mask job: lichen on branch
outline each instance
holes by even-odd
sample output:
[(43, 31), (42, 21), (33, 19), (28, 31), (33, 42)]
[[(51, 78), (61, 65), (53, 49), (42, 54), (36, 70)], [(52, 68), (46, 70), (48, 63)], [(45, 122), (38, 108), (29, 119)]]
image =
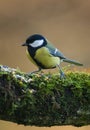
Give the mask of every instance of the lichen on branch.
[(0, 120), (4, 120), (18, 123), (19, 124), (39, 126), (53, 126), (58, 125), (56, 126), (67, 125), (80, 126), (89, 125), (90, 123), (90, 74), (85, 72), (71, 72), (71, 71), (66, 73), (66, 78), (61, 80), (58, 74), (34, 74), (29, 76), (19, 70), (0, 65)]

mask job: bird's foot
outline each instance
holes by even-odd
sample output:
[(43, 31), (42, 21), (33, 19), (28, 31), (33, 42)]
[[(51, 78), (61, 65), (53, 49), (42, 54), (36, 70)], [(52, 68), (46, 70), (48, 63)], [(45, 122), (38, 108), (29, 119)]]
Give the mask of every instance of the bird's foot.
[(31, 76), (40, 72), (40, 74), (44, 73), (40, 70), (42, 69), (38, 69), (38, 70), (31, 72), (27, 73), (28, 76)]

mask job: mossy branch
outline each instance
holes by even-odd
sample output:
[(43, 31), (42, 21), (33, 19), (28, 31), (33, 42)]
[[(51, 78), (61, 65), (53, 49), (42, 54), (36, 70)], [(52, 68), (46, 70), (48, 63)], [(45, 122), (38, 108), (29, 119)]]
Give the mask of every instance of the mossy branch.
[(89, 125), (90, 123), (90, 74), (78, 72), (70, 72), (66, 73), (66, 78), (61, 80), (58, 74), (56, 75), (45, 74), (41, 75), (37, 74), (30, 76), (26, 75), (26, 74), (21, 72), (18, 70), (14, 69), (4, 66), (1, 65), (0, 68), (0, 120), (3, 120), (15, 122), (19, 124), (29, 125), (40, 126), (53, 126), (58, 125), (56, 126), (67, 125), (80, 126)]

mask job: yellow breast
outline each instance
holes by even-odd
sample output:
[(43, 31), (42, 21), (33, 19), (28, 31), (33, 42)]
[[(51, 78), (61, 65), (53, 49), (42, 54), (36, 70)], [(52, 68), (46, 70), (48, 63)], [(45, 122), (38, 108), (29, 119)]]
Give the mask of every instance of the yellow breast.
[(56, 57), (50, 54), (47, 48), (43, 47), (39, 49), (36, 51), (36, 54), (34, 58), (44, 66), (44, 67), (48, 69), (51, 68), (55, 67), (60, 64), (60, 58), (58, 57)]

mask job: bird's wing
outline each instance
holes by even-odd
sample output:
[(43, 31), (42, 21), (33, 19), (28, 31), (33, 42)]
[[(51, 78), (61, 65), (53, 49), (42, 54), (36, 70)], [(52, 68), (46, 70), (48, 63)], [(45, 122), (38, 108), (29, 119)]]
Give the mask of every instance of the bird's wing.
[(48, 44), (46, 46), (48, 49), (51, 55), (58, 57), (60, 57), (60, 59), (61, 59), (65, 62), (66, 62), (80, 66), (82, 66), (84, 65), (74, 60), (66, 58), (60, 51), (56, 48), (48, 41), (47, 40)]
[(48, 49), (51, 55), (58, 57), (62, 58), (60, 59), (65, 59), (66, 57), (55, 47), (48, 41), (47, 42), (48, 44), (46, 46)]

